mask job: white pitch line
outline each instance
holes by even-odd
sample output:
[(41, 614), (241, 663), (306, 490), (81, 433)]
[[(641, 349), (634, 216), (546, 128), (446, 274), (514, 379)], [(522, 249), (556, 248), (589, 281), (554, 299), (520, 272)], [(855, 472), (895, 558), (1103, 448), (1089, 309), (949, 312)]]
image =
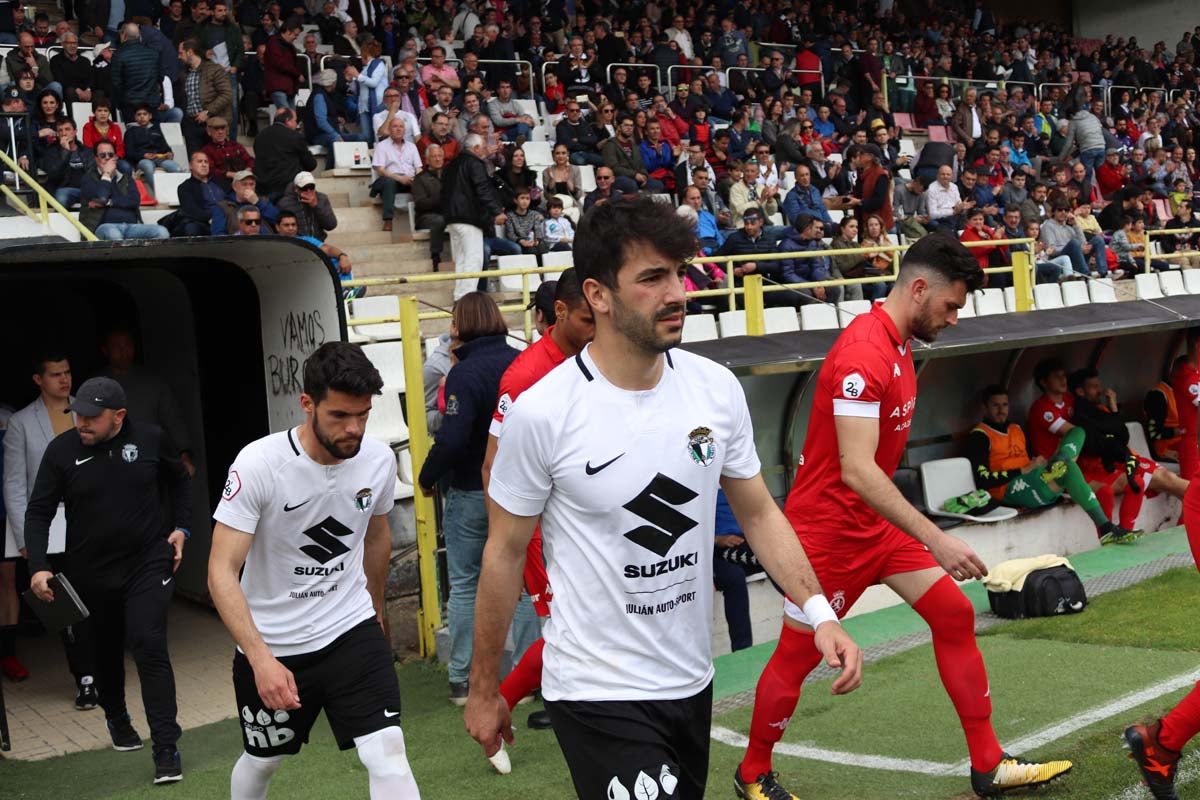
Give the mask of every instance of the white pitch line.
[[(1007, 745), (1006, 751), (1019, 754), (1058, 740), (1074, 732), (1142, 705), (1164, 695), (1193, 684), (1200, 680), (1200, 672), (1194, 671), (1173, 677), (1144, 689), (1123, 696), (1105, 704), (1073, 716)], [(843, 752), (816, 747), (783, 742), (779, 742), (774, 749), (775, 753), (807, 759), (880, 770), (907, 772), (938, 776), (970, 775), (970, 761), (962, 761), (955, 764)], [(712, 739), (737, 748), (745, 748), (749, 741), (745, 735), (721, 726), (714, 726), (711, 731)], [(1199, 765), (1188, 778), (1200, 776)], [(1137, 795), (1127, 798), (1123, 794), (1119, 800), (1133, 800)]]
[[(1200, 761), (1197, 757), (1197, 753), (1193, 752), (1181, 760), (1181, 768), (1177, 771), (1175, 784), (1177, 787), (1188, 783), (1200, 776)], [(1112, 796), (1107, 800), (1144, 800), (1149, 796), (1148, 791), (1141, 782), (1126, 788), (1120, 792)]]

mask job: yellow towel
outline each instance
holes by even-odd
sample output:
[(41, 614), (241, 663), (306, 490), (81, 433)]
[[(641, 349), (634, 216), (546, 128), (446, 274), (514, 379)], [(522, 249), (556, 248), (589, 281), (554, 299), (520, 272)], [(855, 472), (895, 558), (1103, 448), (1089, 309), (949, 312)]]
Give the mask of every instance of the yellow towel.
[(1070, 562), (1064, 557), (1051, 554), (1005, 561), (993, 567), (983, 582), (989, 591), (1000, 592), (1021, 591), (1026, 577), (1033, 571), (1059, 566), (1071, 567)]

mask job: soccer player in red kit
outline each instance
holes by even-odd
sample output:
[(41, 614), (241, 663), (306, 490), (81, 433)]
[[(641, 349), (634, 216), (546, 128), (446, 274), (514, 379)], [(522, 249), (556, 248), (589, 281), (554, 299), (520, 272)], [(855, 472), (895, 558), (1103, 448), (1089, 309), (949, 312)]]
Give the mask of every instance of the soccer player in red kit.
[[(917, 383), (911, 351), (911, 338), (932, 341), (945, 326), (955, 324), (968, 290), (977, 289), (984, 277), (970, 251), (950, 237), (934, 234), (918, 240), (904, 255), (896, 283), (885, 300), (851, 322), (828, 354), (819, 375), (803, 453), (785, 509), (837, 614), (844, 615), (869, 586), (882, 582), (894, 590), (923, 617), (930, 627), (938, 671), (967, 736), (973, 790), (984, 797), (1043, 784), (1071, 769), (1070, 762), (1031, 763), (1002, 752), (992, 727), (990, 693), (985, 667), (974, 638), (974, 608), (953, 581), (985, 577), (987, 568), (967, 544), (943, 531), (905, 500), (891, 479), (905, 448), (917, 400)], [(783, 626), (777, 646), (758, 683), (748, 749), (734, 779), (738, 796), (750, 800), (785, 800), (796, 797), (781, 786), (771, 767), (771, 754), (795, 710), (803, 680), (821, 660), (804, 612), (785, 597)]]
[[(510, 365), (501, 378), (497, 406), (490, 429), (483, 467), (483, 477), (485, 496), (490, 479), (491, 468), (497, 452), (499, 435), (505, 416), (519, 395), (568, 358), (576, 355), (594, 337), (594, 320), (575, 270), (569, 267), (552, 286), (544, 282), (538, 291), (551, 290), (555, 315), (553, 323), (539, 340), (528, 347)], [(543, 640), (540, 638), (527, 649), (499, 687), (510, 710), (541, 685)], [(524, 583), (538, 617), (549, 617), (552, 592), (544, 561), (540, 531), (536, 530), (526, 550)], [(489, 759), (498, 772), (505, 774), (511, 771), (511, 761), (502, 745), (500, 750)], [(530, 727), (544, 728), (550, 726), (546, 711), (531, 713), (529, 720)]]
[(1188, 329), (1187, 338), (1187, 352), (1176, 365), (1171, 375), (1171, 386), (1175, 401), (1178, 424), (1176, 432), (1179, 437), (1178, 449), (1179, 475), (1191, 481), (1200, 471), (1200, 441), (1197, 430), (1200, 401), (1200, 327)]
[[(1200, 731), (1200, 683), (1180, 703), (1163, 718), (1149, 725), (1139, 724), (1128, 727), (1123, 734), (1131, 757), (1137, 764), (1147, 787), (1155, 800), (1179, 800), (1174, 785), (1182, 748)], [(1183, 498), (1183, 519), (1193, 558), (1200, 565), (1200, 482), (1192, 481)], [(1192, 344), (1189, 334), (1189, 353)]]

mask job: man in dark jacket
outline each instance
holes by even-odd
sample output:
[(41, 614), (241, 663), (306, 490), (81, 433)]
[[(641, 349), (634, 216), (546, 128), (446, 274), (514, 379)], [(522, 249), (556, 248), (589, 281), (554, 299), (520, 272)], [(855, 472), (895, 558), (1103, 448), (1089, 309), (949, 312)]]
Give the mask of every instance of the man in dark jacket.
[[(30, 171), (33, 160), (33, 151), (29, 127), (31, 122), (27, 116), (0, 118), (0, 149), (11, 157), (15, 157), (22, 169)], [(28, 110), (21, 90), (15, 86), (11, 86), (3, 91), (1, 108), (8, 114), (25, 114)]]
[(571, 164), (598, 166), (604, 162), (597, 150), (598, 137), (594, 127), (581, 116), (582, 112), (581, 105), (576, 99), (567, 100), (565, 114), (556, 126), (556, 142), (565, 144), (570, 154), (569, 159)]
[(140, 27), (134, 23), (128, 23), (121, 28), (121, 43), (112, 60), (110, 71), (115, 103), (119, 108), (124, 119), (132, 119), (136, 106), (144, 104), (157, 109), (162, 103), (162, 85), (163, 75), (158, 54), (141, 41)]
[(94, 232), (100, 239), (114, 241), (129, 239), (168, 239), (170, 234), (163, 226), (142, 224), (139, 210), (140, 196), (132, 176), (120, 171), (114, 145), (105, 139), (95, 145), (95, 163), (86, 172), (81, 180), (79, 221)]
[(92, 102), (95, 79), (92, 61), (79, 54), (79, 39), (75, 33), (71, 32), (64, 35), (61, 42), (63, 50), (50, 59), (51, 70), (63, 88), (63, 99), (65, 103), (82, 102)]
[(202, 151), (196, 151), (190, 158), (191, 177), (178, 186), (178, 197), (180, 204), (178, 214), (180, 221), (179, 225), (173, 229), (177, 235), (192, 236), (208, 236), (211, 232), (211, 222), (213, 215), (219, 211), (219, 204), (224, 198), (224, 188), (210, 179), (211, 164), (208, 155)]
[(79, 203), (83, 176), (86, 170), (94, 164), (93, 154), (79, 142), (74, 121), (69, 118), (63, 118), (56, 123), (57, 144), (43, 153), (39, 166), (47, 174), (43, 184), (45, 188), (53, 192), (55, 199), (65, 207), (71, 207)]
[(412, 195), (416, 217), (416, 228), (430, 230), (430, 249), (433, 271), (439, 271), (446, 225), (442, 202), (442, 180), (445, 164), (445, 150), (436, 143), (427, 146), (423, 154), (427, 166), (415, 176), (412, 186)]
[(296, 215), (298, 224), (298, 235), (311, 237), (324, 242), (329, 231), (337, 227), (338, 221), (327, 195), (317, 191), (315, 178), (310, 172), (304, 171), (295, 175), (293, 180), (282, 197), (278, 200), (278, 206), (281, 211), (289, 211)]
[(181, 126), (182, 132), (189, 154), (205, 146), (208, 140), (207, 123), (210, 118), (229, 119), (233, 109), (231, 90), (227, 75), (221, 67), (205, 58), (202, 46), (194, 39), (188, 38), (179, 47), (179, 57), (185, 68), (175, 91), (177, 103), (184, 113)]
[(5, 57), (4, 62), (10, 76), (14, 81), (19, 71), (26, 70), (33, 72), (35, 79), (35, 90), (39, 92), (48, 87), (62, 97), (62, 85), (56, 81), (50, 64), (46, 57), (36, 51), (34, 36), (26, 31), (19, 34), (19, 46), (9, 51)]
[[(469, 134), (464, 142), (464, 150), (447, 166), (442, 182), (442, 203), (455, 259), (455, 267), (457, 272), (474, 272), (484, 269), (484, 233), (505, 222), (506, 216), (494, 185), (490, 179), (485, 162), (487, 146), (479, 134)], [(457, 300), (477, 288), (479, 280), (473, 278), (456, 280), (453, 299)]]
[(625, 193), (635, 193), (641, 190), (651, 193), (662, 193), (665, 187), (661, 181), (649, 177), (641, 156), (640, 148), (634, 138), (635, 125), (634, 118), (628, 114), (623, 114), (617, 125), (616, 135), (605, 142), (601, 149), (601, 153), (604, 164), (612, 169), (615, 176), (615, 188)]
[[(765, 217), (761, 208), (752, 205), (743, 211), (743, 227), (729, 235), (716, 254), (722, 256), (776, 253), (779, 249), (779, 235), (784, 229), (780, 228), (769, 231), (764, 230)], [(785, 273), (780, 260), (734, 262), (732, 269), (736, 286), (742, 285), (742, 278), (747, 274), (761, 274), (768, 284), (800, 282), (789, 270)], [(790, 291), (764, 292), (764, 302), (768, 305), (799, 306), (807, 300), (797, 293)]]
[(308, 149), (308, 143), (298, 129), (298, 120), (295, 110), (284, 108), (278, 111), (273, 123), (261, 131), (254, 141), (254, 150), (256, 155), (255, 174), (259, 181), (258, 190), (274, 200), (285, 191), (298, 173), (314, 170), (317, 166), (317, 159)]

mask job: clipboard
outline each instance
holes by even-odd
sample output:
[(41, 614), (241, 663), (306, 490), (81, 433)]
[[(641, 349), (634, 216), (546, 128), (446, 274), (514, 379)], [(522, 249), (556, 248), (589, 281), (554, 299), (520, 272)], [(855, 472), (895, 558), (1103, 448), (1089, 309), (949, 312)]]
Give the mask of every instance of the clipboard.
[(54, 633), (87, 619), (90, 613), (65, 575), (58, 573), (48, 580), (48, 585), (55, 595), (53, 601), (47, 602), (37, 597), (31, 589), (23, 593), (23, 598), (49, 632)]

